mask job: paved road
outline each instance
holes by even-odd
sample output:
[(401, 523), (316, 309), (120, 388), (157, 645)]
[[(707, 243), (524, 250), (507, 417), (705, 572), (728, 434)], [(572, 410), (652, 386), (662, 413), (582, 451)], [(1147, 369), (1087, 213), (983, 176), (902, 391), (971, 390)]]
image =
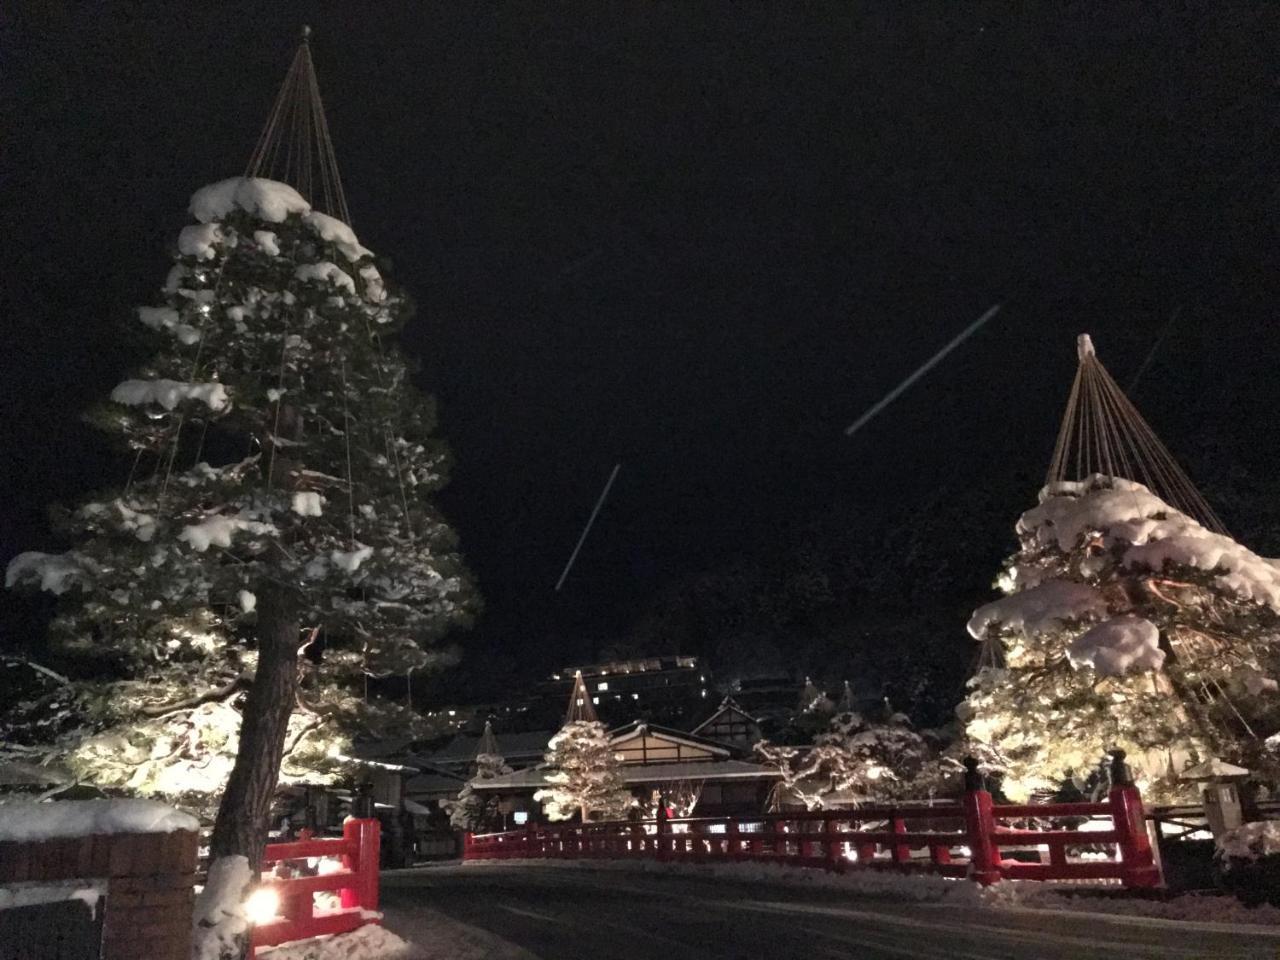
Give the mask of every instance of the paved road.
[(1280, 936), (1137, 918), (910, 903), (865, 897), (836, 889), (681, 874), (646, 873), (576, 864), (443, 866), (383, 874), (383, 903), (389, 928), (438, 949), (429, 956), (449, 956), (444, 943), (456, 937), (464, 944), (453, 953), (462, 960), (779, 960), (902, 960), (1054, 960), (1140, 958), (1147, 960), (1275, 960), (1280, 957)]

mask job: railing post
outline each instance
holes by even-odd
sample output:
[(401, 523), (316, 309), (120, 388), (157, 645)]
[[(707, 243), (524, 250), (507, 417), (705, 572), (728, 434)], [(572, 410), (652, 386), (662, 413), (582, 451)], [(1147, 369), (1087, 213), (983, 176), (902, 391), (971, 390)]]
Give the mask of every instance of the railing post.
[(1146, 830), (1145, 817), (1140, 792), (1133, 781), (1122, 749), (1112, 750), (1111, 775), (1112, 783), (1109, 800), (1114, 827), (1120, 838), (1119, 843), (1124, 874), (1123, 883), (1130, 887), (1157, 887), (1161, 882), (1160, 870), (1155, 863), (1150, 841)]
[[(891, 858), (895, 864), (907, 864), (910, 860), (910, 847), (906, 844), (895, 842), (892, 847)], [(891, 823), (892, 831), (896, 836), (907, 833), (905, 819), (900, 816), (894, 816)]]
[(379, 883), (380, 823), (376, 818), (350, 819), (345, 822), (343, 832), (344, 840), (355, 847), (355, 853), (344, 856), (344, 866), (355, 874), (352, 887), (342, 889), (340, 893), (341, 907), (346, 908), (358, 907), (370, 911), (378, 910)]
[(843, 843), (838, 837), (839, 832), (838, 828), (839, 824), (835, 817), (829, 815), (824, 819), (825, 847), (825, 858), (827, 870), (842, 872), (844, 863), (843, 852)]
[(970, 850), (969, 878), (980, 884), (988, 885), (998, 882), (1001, 878), (1000, 866), (1001, 858), (994, 836), (995, 828), (992, 797), (985, 788), (975, 757), (966, 757), (964, 761), (965, 771), (965, 789), (962, 801)]
[(726, 823), (726, 854), (730, 860), (736, 862), (742, 859), (742, 843), (739, 831), (738, 820), (730, 818)]
[(665, 797), (660, 797), (656, 816), (657, 826), (657, 841), (656, 860), (664, 862), (671, 859), (671, 834), (665, 804)]

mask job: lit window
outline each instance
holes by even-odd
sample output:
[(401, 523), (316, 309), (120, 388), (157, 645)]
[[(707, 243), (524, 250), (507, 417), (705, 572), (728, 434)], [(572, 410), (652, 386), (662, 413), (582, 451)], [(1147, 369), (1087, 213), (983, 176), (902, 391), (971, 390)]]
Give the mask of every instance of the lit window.
[(456, 710), (452, 709), (448, 710), (448, 715), (451, 717), (456, 716)]
[(525, 825), (528, 820), (528, 811), (515, 811), (513, 814), (513, 820), (516, 825)]
[(704, 699), (707, 695), (707, 691), (705, 688), (701, 690), (701, 695)]
[(631, 695), (631, 696), (633, 700), (638, 700), (639, 698), (639, 694), (635, 692), (634, 691)]
[(598, 705), (599, 703), (599, 697), (592, 697), (592, 703)]
[(609, 685), (607, 681), (602, 681), (598, 683), (597, 688), (598, 691), (608, 691)]

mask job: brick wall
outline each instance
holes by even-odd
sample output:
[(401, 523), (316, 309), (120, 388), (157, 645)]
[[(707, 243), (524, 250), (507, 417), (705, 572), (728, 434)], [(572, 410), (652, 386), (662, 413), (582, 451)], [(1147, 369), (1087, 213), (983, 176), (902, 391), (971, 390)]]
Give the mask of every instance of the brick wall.
[(193, 909), (193, 888), (197, 854), (197, 835), (187, 830), (169, 833), (100, 835), (40, 842), (0, 842), (0, 884), (38, 881), (107, 880), (103, 934), (103, 960), (188, 960)]

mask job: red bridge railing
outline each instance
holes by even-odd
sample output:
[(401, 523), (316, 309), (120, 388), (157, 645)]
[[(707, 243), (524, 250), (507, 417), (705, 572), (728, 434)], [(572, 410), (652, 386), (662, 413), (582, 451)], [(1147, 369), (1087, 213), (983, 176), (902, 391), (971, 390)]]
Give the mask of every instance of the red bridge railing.
[[(378, 819), (346, 820), (342, 838), (302, 840), (288, 843), (268, 844), (265, 849), (264, 866), (297, 861), (304, 872), (312, 868), (302, 866), (309, 860), (340, 858), (343, 868), (332, 872), (265, 880), (260, 886), (277, 894), (280, 905), (277, 918), (254, 927), (252, 940), (254, 949), (323, 935), (349, 932), (367, 923), (378, 922), (380, 825)], [(336, 890), (341, 909), (316, 911), (313, 893)]]
[[(779, 862), (838, 871), (859, 868), (887, 868), (969, 879), (987, 885), (1003, 879), (1046, 880), (1112, 880), (1134, 888), (1159, 885), (1160, 876), (1146, 831), (1140, 794), (1134, 785), (1120, 781), (1104, 802), (997, 806), (984, 788), (968, 788), (958, 802), (861, 806), (853, 809), (737, 817), (694, 817), (530, 827), (518, 831), (465, 836), (463, 859), (650, 859), (677, 862)], [(1082, 829), (1018, 827), (1009, 822), (1064, 821)]]

